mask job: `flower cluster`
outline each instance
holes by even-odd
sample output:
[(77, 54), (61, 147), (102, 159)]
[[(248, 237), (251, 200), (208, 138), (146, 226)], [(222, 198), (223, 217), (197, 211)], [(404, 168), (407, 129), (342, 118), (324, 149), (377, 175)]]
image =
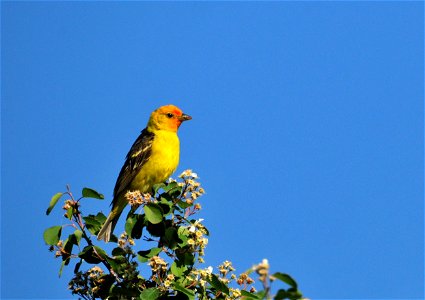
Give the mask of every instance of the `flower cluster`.
[(269, 272), (269, 267), (270, 269), (269, 263), (267, 259), (263, 259), (261, 263), (257, 265), (254, 265), (252, 269), (259, 275), (259, 280), (265, 285), (268, 278)]
[(208, 268), (203, 269), (199, 269), (193, 268), (190, 273), (186, 278), (187, 279), (191, 282), (191, 285), (196, 285), (197, 282), (201, 287), (205, 287), (207, 281), (211, 279), (211, 276), (213, 269), (210, 265)]
[(166, 272), (167, 270), (167, 262), (160, 257), (158, 256), (154, 256), (149, 260), (149, 264), (151, 268), (153, 273)]
[(95, 266), (85, 272), (78, 272), (74, 277), (69, 283), (68, 289), (71, 289), (72, 294), (85, 295), (92, 295), (94, 298), (101, 288), (102, 283), (105, 281), (104, 272), (99, 266)]
[(164, 280), (163, 284), (165, 288), (169, 288), (174, 280), (175, 280), (175, 278), (173, 274), (168, 274), (166, 279)]
[(54, 246), (50, 246), (50, 251), (53, 251), (55, 248), (56, 247), (55, 257), (60, 257), (62, 256), (64, 251), (63, 246), (63, 241), (61, 240), (59, 240), (57, 244), (56, 244), (54, 248)]
[(231, 288), (229, 289), (230, 291), (230, 297), (226, 297), (226, 299), (237, 299), (241, 297), (242, 296), (241, 291), (240, 289), (236, 288)]
[(64, 217), (71, 219), (74, 212), (77, 211), (80, 205), (78, 201), (76, 201), (73, 199), (72, 199), (65, 200), (64, 205), (64, 206), (61, 208), (67, 212), (64, 213)]
[(191, 224), (188, 229), (189, 234), (189, 238), (187, 242), (188, 244), (192, 246), (193, 252), (197, 252), (198, 254), (198, 260), (200, 263), (204, 262), (202, 256), (204, 256), (204, 251), (208, 243), (208, 238), (207, 240), (206, 235), (208, 235), (208, 233), (206, 229), (200, 222), (204, 219), (200, 219)]
[[(188, 169), (183, 172), (179, 175), (179, 178), (183, 180), (183, 182), (179, 182), (178, 184), (183, 187), (182, 196), (186, 203), (191, 204), (199, 197), (205, 194), (205, 190), (201, 187), (201, 183), (196, 180), (199, 178), (197, 174)], [(201, 207), (198, 203), (196, 206), (195, 204), (195, 209), (199, 210)]]
[(237, 281), (238, 285), (249, 284), (255, 283), (253, 279), (249, 277), (247, 273), (241, 273)]
[(65, 199), (64, 206), (62, 208), (62, 209), (67, 210), (74, 206), (76, 202), (77, 201), (74, 201), (70, 199), (66, 200)]
[(135, 245), (135, 243), (133, 239), (129, 237), (127, 233), (125, 232), (123, 232), (118, 240), (118, 244), (120, 248), (125, 249)]
[(158, 256), (153, 256), (149, 261), (149, 267), (150, 265), (152, 271), (151, 280), (156, 282), (161, 290), (164, 291), (168, 290), (172, 283), (174, 279), (175, 279), (173, 274), (167, 274), (168, 266), (167, 262), (165, 260)]
[(140, 205), (144, 205), (148, 203), (152, 202), (152, 198), (151, 194), (147, 193), (142, 194), (139, 190), (134, 190), (136, 191), (128, 191), (125, 195), (125, 197), (128, 202), (132, 207), (132, 208), (136, 208), (140, 206)]
[[(230, 261), (226, 260), (221, 264), (217, 267), (218, 271), (217, 273), (213, 273), (213, 269), (211, 266), (207, 268), (203, 269), (192, 269), (190, 273), (186, 278), (191, 284), (189, 285), (199, 286), (204, 289), (207, 285), (207, 282), (211, 282), (214, 275), (220, 281), (229, 287), (229, 294), (224, 298), (227, 300), (241, 299), (242, 295), (242, 291), (250, 292), (251, 293), (255, 293), (256, 289), (251, 285), (254, 284), (254, 280), (250, 277), (248, 273), (243, 273), (238, 276), (234, 273), (235, 269)], [(237, 288), (233, 287), (235, 282), (240, 286)]]
[(56, 250), (55, 252), (55, 256), (56, 258), (61, 257), (64, 261), (68, 259), (71, 255), (72, 254), (65, 250), (64, 242), (63, 240), (59, 240), (56, 245), (52, 245), (49, 247), (49, 251), (53, 251)]
[[(235, 268), (233, 267), (231, 262), (226, 260), (220, 265), (218, 267), (220, 275), (221, 278), (225, 278), (228, 274), (230, 272), (236, 271), (235, 270)], [(231, 276), (231, 279), (235, 279), (236, 278), (235, 276)], [(228, 279), (227, 282), (228, 284)]]
[(104, 279), (100, 277), (104, 274), (103, 270), (99, 267), (97, 266), (95, 266), (93, 267), (87, 271), (88, 277), (92, 284), (92, 292), (95, 293), (100, 289), (100, 286)]
[[(234, 273), (235, 269), (230, 261), (225, 260), (221, 265), (218, 266), (220, 280), (228, 285), (235, 279), (240, 288), (230, 288), (230, 295), (227, 299), (237, 299), (241, 297), (241, 290), (248, 291), (251, 293), (255, 293), (256, 291), (255, 287), (251, 285), (256, 282), (249, 276), (248, 272), (242, 273), (237, 277)], [(227, 278), (227, 275), (230, 275), (230, 279)]]

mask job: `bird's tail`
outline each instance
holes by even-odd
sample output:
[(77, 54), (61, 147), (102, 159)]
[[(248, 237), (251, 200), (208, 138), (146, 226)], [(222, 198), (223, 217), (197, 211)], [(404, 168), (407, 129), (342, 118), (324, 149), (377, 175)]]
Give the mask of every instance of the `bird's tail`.
[(100, 240), (104, 240), (105, 242), (109, 242), (110, 238), (111, 235), (113, 231), (118, 220), (118, 218), (111, 210), (111, 212), (100, 230), (97, 236), (97, 239)]
[(113, 205), (112, 209), (103, 225), (98, 234), (97, 237), (98, 240), (104, 240), (105, 242), (109, 242), (113, 231), (124, 208), (128, 203), (124, 197), (118, 197), (113, 200)]

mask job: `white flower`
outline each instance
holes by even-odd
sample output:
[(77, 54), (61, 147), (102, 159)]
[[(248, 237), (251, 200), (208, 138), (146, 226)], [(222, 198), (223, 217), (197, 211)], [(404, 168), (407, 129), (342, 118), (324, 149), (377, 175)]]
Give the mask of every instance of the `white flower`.
[(200, 222), (202, 222), (204, 219), (201, 218), (197, 220), (190, 226), (189, 231), (189, 232), (194, 233), (196, 229), (196, 228)]

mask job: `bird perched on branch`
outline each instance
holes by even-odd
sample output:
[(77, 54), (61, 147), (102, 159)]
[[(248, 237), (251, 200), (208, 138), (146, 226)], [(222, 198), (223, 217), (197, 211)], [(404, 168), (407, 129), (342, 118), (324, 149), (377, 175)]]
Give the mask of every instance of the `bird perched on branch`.
[(128, 203), (124, 195), (129, 191), (139, 190), (142, 193), (149, 193), (154, 185), (163, 182), (170, 177), (177, 167), (179, 162), (180, 143), (177, 135), (177, 131), (182, 122), (193, 119), (188, 115), (184, 114), (179, 108), (173, 105), (165, 105), (152, 112), (146, 128), (141, 133), (132, 146), (126, 157), (126, 160), (119, 174), (114, 190), (114, 195), (111, 212), (99, 232), (97, 238), (108, 242), (116, 224), (123, 210)]

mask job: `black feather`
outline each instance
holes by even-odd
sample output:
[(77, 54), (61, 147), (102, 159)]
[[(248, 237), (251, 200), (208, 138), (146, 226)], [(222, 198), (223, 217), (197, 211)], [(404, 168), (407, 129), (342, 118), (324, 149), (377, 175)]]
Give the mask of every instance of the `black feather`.
[(142, 167), (148, 160), (151, 156), (152, 144), (154, 137), (154, 133), (150, 132), (145, 128), (141, 133), (132, 146), (126, 157), (126, 160), (119, 174), (114, 190), (114, 199), (116, 199), (121, 192), (125, 190), (135, 177), (138, 173)]

